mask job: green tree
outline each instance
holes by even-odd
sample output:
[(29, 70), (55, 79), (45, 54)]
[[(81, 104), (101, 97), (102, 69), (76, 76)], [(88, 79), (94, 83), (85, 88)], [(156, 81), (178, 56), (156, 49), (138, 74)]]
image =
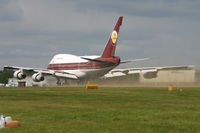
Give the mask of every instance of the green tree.
[(6, 83), (8, 83), (8, 79), (13, 77), (13, 71), (7, 70), (3, 70), (5, 71), (1, 71), (0, 74), (0, 83), (8, 84)]

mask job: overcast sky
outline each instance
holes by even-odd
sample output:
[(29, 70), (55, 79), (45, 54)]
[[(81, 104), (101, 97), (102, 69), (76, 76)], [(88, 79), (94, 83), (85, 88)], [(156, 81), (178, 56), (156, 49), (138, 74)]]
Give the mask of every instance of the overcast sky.
[(1, 69), (5, 65), (12, 65), (34, 67), (40, 67), (45, 68), (53, 56), (58, 53), (68, 53), (78, 55), (100, 55), (119, 16), (124, 16), (123, 23), (120, 32), (116, 54), (122, 58), (122, 60), (133, 59), (148, 57), (152, 57), (151, 60), (140, 62), (136, 64), (129, 64), (129, 67), (159, 66), (174, 65), (195, 65), (199, 70), (200, 66), (200, 0), (0, 0), (0, 65)]

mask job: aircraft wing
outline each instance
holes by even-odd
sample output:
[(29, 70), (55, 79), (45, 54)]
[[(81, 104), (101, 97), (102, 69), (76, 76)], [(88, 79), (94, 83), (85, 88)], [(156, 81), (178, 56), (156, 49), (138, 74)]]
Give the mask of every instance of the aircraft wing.
[(43, 75), (51, 75), (55, 77), (65, 78), (74, 79), (78, 79), (78, 77), (74, 74), (66, 72), (53, 70), (44, 69), (36, 68), (23, 67), (11, 66), (4, 66), (4, 70), (19, 70), (23, 72), (21, 73), (28, 71), (28, 72), (32, 72), (39, 73)]
[(102, 78), (108, 78), (117, 77), (136, 74), (141, 74), (145, 77), (143, 78), (153, 78), (157, 77), (157, 75), (158, 71), (163, 70), (189, 70), (193, 68), (195, 66), (165, 66), (163, 67), (150, 67), (134, 68), (118, 69), (114, 69), (110, 71), (110, 72), (103, 76), (105, 77)]

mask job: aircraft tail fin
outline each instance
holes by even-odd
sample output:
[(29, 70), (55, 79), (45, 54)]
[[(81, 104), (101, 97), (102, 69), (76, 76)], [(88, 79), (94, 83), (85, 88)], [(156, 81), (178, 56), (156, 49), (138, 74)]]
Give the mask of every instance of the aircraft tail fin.
[(117, 44), (118, 35), (120, 27), (122, 24), (123, 16), (120, 16), (118, 19), (118, 20), (114, 28), (108, 41), (106, 47), (105, 47), (103, 52), (101, 56), (102, 58), (106, 58), (113, 57), (115, 53), (116, 44)]

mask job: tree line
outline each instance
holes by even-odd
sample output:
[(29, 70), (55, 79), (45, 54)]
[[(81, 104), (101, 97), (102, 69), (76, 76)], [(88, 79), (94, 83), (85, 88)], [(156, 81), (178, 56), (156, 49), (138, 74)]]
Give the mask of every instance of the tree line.
[(3, 70), (5, 71), (0, 71), (0, 83), (7, 84), (8, 83), (8, 79), (13, 77), (13, 71), (7, 70)]

